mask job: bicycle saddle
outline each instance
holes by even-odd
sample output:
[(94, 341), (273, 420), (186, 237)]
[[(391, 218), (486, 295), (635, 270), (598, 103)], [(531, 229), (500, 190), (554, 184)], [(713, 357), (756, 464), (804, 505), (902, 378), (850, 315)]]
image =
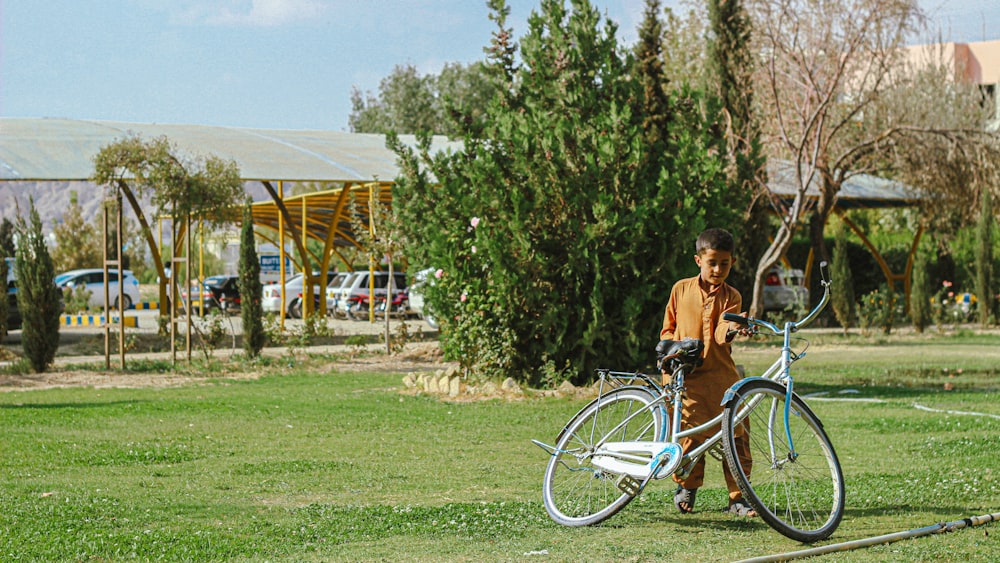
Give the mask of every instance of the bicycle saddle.
[(656, 347), (656, 351), (658, 358), (679, 354), (675, 361), (695, 367), (702, 365), (702, 352), (704, 348), (704, 344), (700, 339), (685, 338), (679, 341), (665, 340), (659, 341)]

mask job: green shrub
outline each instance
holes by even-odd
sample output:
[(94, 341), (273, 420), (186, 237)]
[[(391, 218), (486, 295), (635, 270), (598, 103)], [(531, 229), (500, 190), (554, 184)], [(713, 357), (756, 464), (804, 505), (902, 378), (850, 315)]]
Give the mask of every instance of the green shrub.
[(879, 289), (862, 296), (858, 304), (857, 313), (859, 324), (863, 334), (871, 334), (872, 330), (879, 329), (885, 334), (890, 334), (894, 322), (896, 305), (896, 296), (886, 285)]
[(90, 308), (89, 303), (92, 293), (85, 285), (80, 285), (73, 288), (64, 288), (63, 293), (64, 312), (68, 314), (83, 314), (88, 312)]

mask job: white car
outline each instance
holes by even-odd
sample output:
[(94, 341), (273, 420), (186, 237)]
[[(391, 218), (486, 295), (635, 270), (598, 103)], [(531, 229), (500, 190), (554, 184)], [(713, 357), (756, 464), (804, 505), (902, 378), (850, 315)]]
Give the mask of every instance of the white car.
[[(62, 290), (71, 289), (75, 292), (78, 287), (84, 287), (91, 293), (88, 303), (89, 307), (104, 307), (104, 277), (102, 269), (80, 269), (66, 272), (55, 277), (55, 284)], [(139, 282), (130, 270), (124, 270), (123, 298), (123, 309), (129, 309), (140, 300)], [(118, 308), (119, 286), (119, 274), (117, 270), (108, 270), (108, 292), (112, 308)]]
[(434, 268), (418, 271), (414, 277), (414, 283), (410, 286), (409, 293), (409, 305), (412, 311), (422, 318), (433, 328), (439, 328), (437, 320), (426, 305), (423, 293), (423, 289), (433, 278)]
[[(362, 318), (369, 305), (369, 271), (365, 270), (352, 273), (339, 289), (337, 300), (337, 314), (351, 318)], [(388, 272), (376, 271), (373, 279), (376, 302), (380, 299), (385, 299), (389, 293), (386, 288), (389, 280)], [(393, 294), (407, 288), (406, 274), (402, 272), (394, 272), (392, 287)]]
[[(282, 301), (281, 290), (281, 284), (279, 283), (264, 285), (262, 291), (262, 309), (264, 313), (278, 313), (284, 308), (287, 316), (293, 316), (290, 307), (293, 301), (299, 298), (303, 290), (304, 282), (304, 277), (302, 273), (298, 273), (290, 278), (286, 279), (284, 301)], [(334, 272), (328, 272), (327, 277), (328, 281), (338, 275)], [(313, 275), (318, 277), (319, 273), (314, 271)], [(314, 288), (314, 292), (318, 290)]]

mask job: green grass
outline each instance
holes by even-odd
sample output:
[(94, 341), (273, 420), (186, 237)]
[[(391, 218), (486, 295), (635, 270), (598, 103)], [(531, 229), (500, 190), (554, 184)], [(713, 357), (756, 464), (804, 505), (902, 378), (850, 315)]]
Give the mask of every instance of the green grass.
[[(778, 534), (761, 522), (724, 516), (725, 492), (718, 461), (709, 460), (708, 481), (700, 493), (695, 515), (679, 516), (672, 506), (672, 486), (658, 482), (616, 516), (599, 526), (579, 529), (561, 528), (546, 517), (540, 491), (546, 456), (530, 439), (552, 439), (584, 401), (556, 398), (454, 403), (400, 393), (401, 375), (328, 371), (321, 358), (301, 364), (263, 367), (272, 374), (256, 380), (200, 379), (186, 387), (158, 389), (57, 389), (0, 393), (0, 561), (367, 561), (376, 560), (725, 561), (807, 548)], [(999, 337), (929, 337), (896, 342), (858, 342), (826, 335), (814, 339), (806, 358), (796, 364), (797, 384), (803, 393), (825, 392), (824, 399), (864, 398), (875, 402), (810, 399), (839, 452), (847, 484), (846, 515), (837, 533), (823, 544), (842, 542), (1000, 511), (1000, 419), (922, 411), (912, 406), (1000, 415)], [(837, 554), (836, 561), (988, 561), (998, 553), (997, 524)], [(777, 350), (769, 343), (739, 347), (737, 360), (756, 370)]]

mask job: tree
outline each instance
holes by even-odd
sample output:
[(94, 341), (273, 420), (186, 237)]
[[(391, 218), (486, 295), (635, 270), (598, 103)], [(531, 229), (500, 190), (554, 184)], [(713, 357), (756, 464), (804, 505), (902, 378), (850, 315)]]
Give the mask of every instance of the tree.
[(846, 333), (848, 328), (853, 325), (856, 306), (853, 280), (851, 273), (847, 242), (847, 234), (848, 230), (845, 224), (841, 221), (836, 231), (835, 245), (831, 271), (832, 280), (836, 280), (831, 289), (831, 307), (837, 320)]
[[(395, 258), (399, 256), (403, 247), (402, 232), (398, 225), (398, 220), (390, 207), (381, 205), (381, 189), (376, 182), (369, 190), (367, 209), (363, 210), (358, 204), (354, 192), (352, 192), (349, 206), (352, 229), (358, 247), (367, 255), (369, 264), (375, 264), (380, 257), (386, 257), (388, 264), (388, 282), (386, 286), (386, 306), (384, 340), (386, 345), (386, 355), (391, 354), (392, 346), (390, 329), (391, 305), (394, 295), (395, 284), (393, 271)], [(369, 306), (374, 305), (374, 299), (369, 299)]]
[(7, 217), (0, 221), (0, 254), (4, 257), (14, 257), (16, 250), (14, 239), (15, 226)]
[[(691, 88), (678, 88), (660, 105), (642, 89), (652, 84), (651, 96), (659, 97), (657, 80), (646, 80), (633, 54), (617, 45), (615, 24), (604, 21), (587, 0), (573, 0), (568, 10), (560, 0), (546, 0), (528, 19), (528, 30), (517, 46), (505, 24), (509, 9), (503, 0), (490, 1), (491, 17), (497, 24), (486, 67), (496, 91), (481, 130), (466, 129), (462, 153), (429, 155), (429, 136), (421, 135), (418, 150), (409, 150), (391, 135), (389, 144), (400, 156), (400, 173), (393, 196), (408, 243), (407, 254), (412, 266), (440, 270), (425, 296), (441, 320), (441, 344), (447, 358), (460, 362), (468, 371), (484, 376), (514, 376), (530, 384), (551, 383), (560, 378), (587, 379), (596, 365), (638, 365), (651, 359), (670, 285), (684, 272), (693, 272), (694, 239), (708, 223), (708, 209), (713, 209), (713, 224), (733, 224), (725, 203), (726, 181), (719, 155), (726, 149), (716, 120), (719, 105)], [(664, 129), (652, 145), (643, 124), (661, 122)]]
[(753, 286), (755, 266), (767, 247), (767, 238), (761, 235), (770, 230), (770, 202), (759, 122), (754, 107), (754, 90), (746, 86), (752, 83), (754, 69), (750, 22), (741, 0), (708, 0), (710, 28), (707, 57), (714, 79), (710, 81), (722, 103), (729, 142), (728, 154), (730, 158), (728, 174), (730, 180), (731, 204), (744, 210), (742, 228), (737, 230), (737, 248), (740, 259), (735, 264), (729, 282), (737, 288), (748, 288)]
[(31, 198), (27, 222), (20, 214), (17, 220), (18, 239), (16, 253), (15, 268), (18, 285), (17, 299), (22, 318), (22, 346), (24, 354), (36, 373), (43, 373), (52, 362), (59, 344), (60, 293), (53, 281), (55, 273), (42, 229), (41, 220)]
[(991, 321), (994, 301), (993, 274), (993, 225), (995, 220), (992, 202), (992, 195), (988, 189), (984, 189), (981, 198), (981, 203), (977, 225), (977, 239), (976, 278), (975, 289), (977, 297), (979, 322), (982, 327), (988, 326)]
[(348, 120), (351, 132), (385, 134), (391, 131), (400, 134), (411, 134), (421, 132), (453, 136), (460, 135), (464, 128), (476, 129), (482, 126), (487, 104), (493, 95), (493, 86), (486, 75), (482, 62), (467, 64), (447, 63), (439, 75), (421, 76), (415, 67), (408, 65), (396, 66), (390, 75), (381, 80), (377, 97), (369, 92), (363, 93), (354, 87), (351, 94), (352, 110)]
[(53, 233), (55, 244), (52, 254), (52, 258), (55, 270), (59, 272), (83, 268), (91, 268), (102, 263), (103, 257), (101, 245), (95, 225), (87, 222), (83, 215), (76, 191), (71, 191), (69, 206), (64, 213), (62, 222), (54, 226)]
[(260, 279), (260, 265), (255, 244), (251, 206), (251, 202), (248, 198), (243, 207), (240, 240), (239, 274), (240, 310), (242, 325), (242, 346), (249, 359), (258, 357), (266, 341), (266, 334), (263, 327), (262, 292), (262, 285)]
[(930, 262), (927, 252), (918, 251), (912, 272), (911, 291), (909, 305), (909, 314), (912, 325), (917, 333), (922, 333), (933, 320), (933, 314), (931, 306), (932, 294), (929, 273)]
[(754, 89), (762, 96), (759, 104), (770, 140), (770, 155), (791, 162), (798, 189), (793, 201), (784, 211), (775, 237), (758, 263), (751, 312), (761, 310), (764, 277), (786, 252), (804, 214), (807, 187), (816, 185), (820, 195), (810, 219), (810, 236), (815, 253), (823, 260), (829, 260), (822, 231), (843, 182), (854, 174), (874, 171), (879, 166), (879, 143), (893, 135), (900, 122), (893, 122), (888, 129), (858, 127), (859, 121), (865, 117), (891, 83), (889, 70), (899, 66), (903, 41), (921, 19), (916, 0), (845, 0), (838, 2), (817, 3), (810, 0), (747, 0), (758, 44), (755, 50), (763, 56), (759, 72), (755, 73)]
[[(172, 216), (175, 222), (185, 226), (195, 217), (212, 227), (234, 221), (233, 208), (245, 193), (237, 164), (214, 156), (186, 158), (163, 136), (146, 142), (137, 136), (129, 136), (102, 148), (95, 158), (94, 183), (106, 186), (127, 199), (140, 224), (140, 230), (149, 248), (160, 279), (167, 280), (163, 262), (144, 213), (136, 196), (148, 195), (157, 216)], [(165, 288), (161, 286), (160, 302), (167, 303)], [(180, 279), (180, 272), (175, 268), (171, 280)], [(175, 254), (179, 249), (177, 241), (173, 241)]]
[(9, 303), (9, 291), (7, 279), (8, 277), (8, 264), (7, 260), (0, 257), (0, 281), (0, 286), (3, 290), (3, 295), (0, 299), (0, 341), (2, 341), (6, 336), (10, 327), (8, 325)]
[(433, 77), (421, 76), (413, 65), (397, 65), (389, 76), (381, 80), (379, 87), (379, 97), (375, 98), (369, 93), (363, 101), (361, 92), (356, 89), (352, 90), (352, 112), (349, 118), (349, 124), (352, 132), (363, 132), (384, 133), (393, 130), (403, 133), (434, 130), (438, 117), (434, 109), (434, 100)]

